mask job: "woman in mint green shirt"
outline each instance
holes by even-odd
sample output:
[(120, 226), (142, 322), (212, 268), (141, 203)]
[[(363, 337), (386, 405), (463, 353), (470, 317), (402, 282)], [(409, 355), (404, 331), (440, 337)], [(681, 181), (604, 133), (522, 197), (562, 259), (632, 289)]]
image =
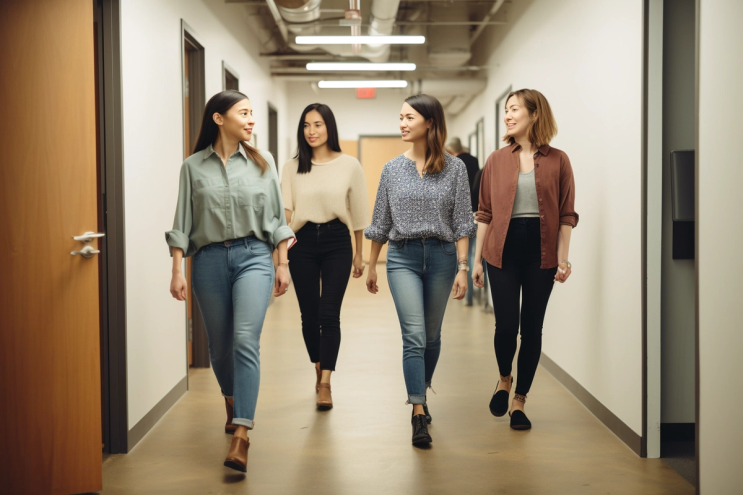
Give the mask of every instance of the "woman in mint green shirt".
[[(295, 235), (287, 225), (273, 157), (248, 145), (255, 124), (248, 96), (230, 89), (213, 96), (206, 105), (200, 133), (193, 154), (186, 159), (181, 169), (179, 194), (173, 229), (165, 233), (173, 259), (173, 272), (170, 291), (177, 300), (185, 300), (187, 289), (181, 266), (183, 257), (193, 255), (193, 291), (204, 319), (212, 366), (225, 399), (228, 418), (224, 431), (235, 434), (224, 465), (245, 473), (249, 445), (248, 430), (253, 428), (260, 377), (259, 349), (261, 332), (272, 289), (277, 298), (286, 292), (290, 279), (288, 271), (287, 244)], [(274, 272), (273, 249), (278, 251), (278, 265)]]

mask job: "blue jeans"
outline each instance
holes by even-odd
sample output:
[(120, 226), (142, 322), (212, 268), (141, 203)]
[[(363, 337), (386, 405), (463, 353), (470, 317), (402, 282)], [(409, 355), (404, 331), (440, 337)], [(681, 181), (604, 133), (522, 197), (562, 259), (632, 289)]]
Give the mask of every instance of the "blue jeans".
[(260, 381), (260, 337), (274, 282), (275, 274), (272, 259), (272, 248), (266, 243), (252, 236), (226, 243), (214, 243), (201, 248), (194, 256), (192, 277), (193, 291), (204, 319), (212, 367), (224, 396), (234, 398), (234, 415), (233, 424), (252, 428)]
[(430, 386), (441, 348), (441, 327), (446, 307), (457, 271), (456, 247), (454, 243), (442, 241), (436, 238), (418, 238), (390, 242), (387, 258), (387, 274), (389, 284), (400, 322), (403, 342), (403, 370), (408, 396), (408, 402), (412, 404), (426, 404), (426, 388)]

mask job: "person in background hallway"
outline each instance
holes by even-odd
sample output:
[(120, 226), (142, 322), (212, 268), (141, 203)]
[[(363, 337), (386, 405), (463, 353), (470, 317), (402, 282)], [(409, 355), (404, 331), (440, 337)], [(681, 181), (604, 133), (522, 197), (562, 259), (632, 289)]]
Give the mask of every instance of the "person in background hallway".
[(433, 421), (427, 407), (426, 391), (430, 386), (441, 348), (441, 327), (449, 294), (460, 300), (465, 296), (467, 285), (467, 257), (469, 238), (475, 234), (476, 227), (472, 217), (469, 183), (465, 167), (461, 160), (445, 152), (446, 126), (443, 109), (439, 101), (429, 95), (415, 95), (406, 99), (400, 114), (400, 127), (403, 141), (412, 143), (411, 149), (387, 163), (382, 172), (371, 224), (365, 231), (366, 238), (373, 240), (366, 288), (373, 294), (378, 293), (376, 265), (383, 244), (389, 240), (390, 244), (387, 256), (387, 271), (388, 281), (400, 322), (403, 342), (403, 369), (409, 404), (413, 405), (412, 417), (413, 445), (427, 444), (432, 441), (427, 425)]
[[(364, 172), (358, 160), (341, 152), (335, 118), (328, 105), (316, 103), (306, 107), (301, 115), (297, 132), (298, 148), (297, 155), (283, 166), (281, 183), (286, 216), (299, 241), (289, 254), (290, 268), (301, 313), (303, 335), (310, 361), (315, 364), (316, 378), (317, 408), (328, 409), (333, 407), (330, 383), (331, 374), (335, 369), (341, 340), (340, 323), (340, 311), (352, 267), (354, 279), (363, 276), (363, 230), (369, 223), (369, 203)], [(354, 256), (349, 232), (354, 232), (356, 251)]]
[[(447, 148), (451, 150), (452, 154), (463, 161), (466, 167), (470, 186), (472, 207), (473, 212), (477, 211), (477, 204), (478, 192), (474, 189), (475, 179), (480, 170), (478, 158), (472, 155), (463, 147), (459, 138), (455, 137), (448, 142)], [(473, 284), (471, 276), (467, 278), (468, 289), (466, 297), (466, 306), (473, 306)], [(468, 265), (470, 270), (473, 270), (473, 261), (475, 253), (475, 248), (476, 242), (470, 242), (468, 254)]]
[(517, 367), (517, 383), (510, 414), (510, 427), (517, 430), (531, 429), (531, 423), (525, 414), (524, 407), (541, 355), (542, 329), (547, 305), (555, 281), (564, 283), (571, 275), (571, 264), (568, 260), (571, 233), (580, 218), (574, 209), (575, 189), (572, 167), (565, 152), (548, 146), (558, 129), (546, 97), (536, 90), (523, 89), (509, 94), (505, 106), (504, 120), (507, 130), (504, 140), (510, 145), (492, 153), (488, 158), (482, 174), (479, 205), (477, 213), (478, 231), (473, 277), (476, 287), (483, 287), (482, 257), (487, 263), (487, 271), (491, 287), (496, 325), (494, 344), (500, 379), (489, 405), (492, 414), (500, 418), (508, 411), (509, 394), (513, 383), (511, 373), (520, 325), (521, 341)]
[[(272, 155), (258, 151), (247, 143), (251, 138), (254, 121), (250, 101), (239, 91), (229, 90), (214, 95), (207, 103), (194, 153), (186, 159), (181, 169), (179, 193), (173, 228), (165, 234), (173, 259), (173, 272), (170, 291), (177, 300), (185, 300), (187, 292), (186, 281), (181, 270), (182, 258), (193, 255), (193, 291), (204, 319), (212, 366), (225, 399), (228, 418), (224, 431), (235, 433), (224, 465), (242, 472), (246, 471), (249, 442), (248, 430), (253, 428), (260, 377), (259, 345), (261, 332), (272, 288), (276, 297), (284, 295), (290, 281), (287, 265), (287, 244), (295, 236), (286, 223), (278, 179)], [(274, 246), (278, 251), (279, 262), (275, 272), (272, 258)]]

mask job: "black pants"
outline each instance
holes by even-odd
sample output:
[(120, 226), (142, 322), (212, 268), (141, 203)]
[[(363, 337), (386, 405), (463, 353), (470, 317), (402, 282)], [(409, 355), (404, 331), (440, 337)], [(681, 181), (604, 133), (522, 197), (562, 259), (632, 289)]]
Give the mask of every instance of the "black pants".
[(557, 268), (541, 269), (540, 218), (519, 218), (511, 220), (506, 238), (501, 269), (488, 264), (487, 269), (491, 287), (496, 324), (494, 342), (495, 352), (501, 377), (511, 375), (513, 361), (517, 346), (517, 335), (521, 326), (521, 346), (518, 358), (517, 371), (517, 381), (515, 393), (526, 396), (529, 391), (541, 356), (543, 323)]
[(340, 310), (351, 272), (353, 255), (349, 230), (340, 220), (336, 219), (328, 223), (318, 224), (309, 222), (296, 233), (298, 243), (289, 250), (289, 265), (300, 308), (303, 334), (308, 354), (313, 363), (319, 362), (323, 370), (335, 370), (336, 363), (341, 340), (340, 325)]

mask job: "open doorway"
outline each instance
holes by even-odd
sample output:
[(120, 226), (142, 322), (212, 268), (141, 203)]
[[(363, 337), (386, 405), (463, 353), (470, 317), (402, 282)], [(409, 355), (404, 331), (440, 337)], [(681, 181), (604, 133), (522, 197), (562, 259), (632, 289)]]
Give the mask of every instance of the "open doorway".
[[(196, 32), (182, 19), (183, 114), (184, 130), (184, 159), (192, 154), (200, 128), (202, 115), (205, 105), (205, 66), (204, 47), (198, 40)], [(198, 305), (194, 303), (194, 298), (192, 290), (192, 259), (188, 257), (185, 261), (185, 272), (190, 293), (186, 300), (187, 323), (187, 342), (188, 366), (199, 367), (209, 367), (210, 365), (205, 327)]]
[(268, 103), (268, 150), (273, 156), (278, 171), (279, 166), (278, 143), (278, 113), (275, 107), (270, 103)]
[(234, 90), (239, 91), (239, 76), (236, 71), (229, 66), (224, 60), (222, 63), (222, 74), (223, 90)]

